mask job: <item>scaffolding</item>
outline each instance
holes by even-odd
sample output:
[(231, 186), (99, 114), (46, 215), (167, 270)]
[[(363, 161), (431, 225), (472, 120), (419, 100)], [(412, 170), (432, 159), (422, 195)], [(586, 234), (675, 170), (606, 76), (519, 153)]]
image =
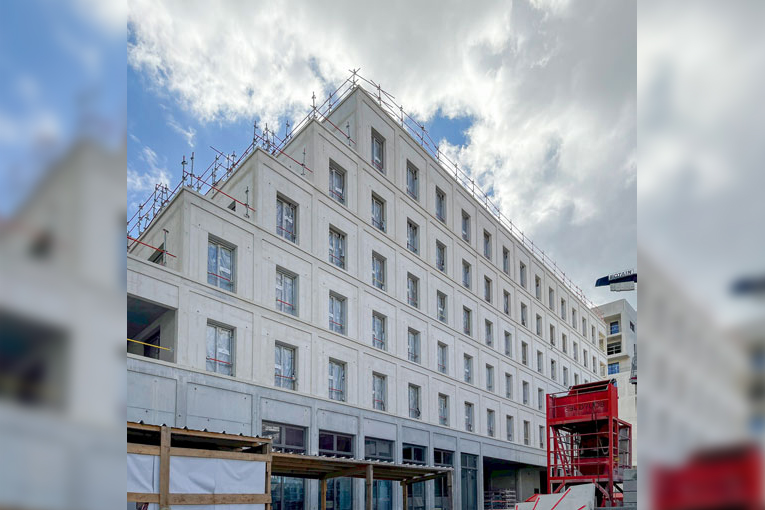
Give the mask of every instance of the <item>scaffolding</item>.
[(397, 103), (395, 97), (383, 89), (380, 84), (362, 76), (357, 69), (352, 69), (349, 76), (335, 89), (330, 92), (322, 104), (316, 105), (316, 95), (312, 94), (311, 110), (295, 124), (285, 123), (284, 138), (279, 137), (274, 129), (267, 127), (259, 128), (257, 122), (253, 123), (253, 140), (237, 158), (236, 152), (228, 154), (210, 146), (215, 153), (214, 159), (200, 175), (194, 175), (194, 157), (193, 152), (190, 162), (190, 171), (185, 170), (188, 163), (184, 155), (182, 162), (182, 179), (172, 190), (165, 184), (156, 184), (153, 192), (137, 209), (131, 218), (127, 221), (128, 251), (132, 248), (157, 215), (162, 211), (183, 186), (188, 186), (202, 194), (220, 193), (245, 207), (247, 211), (254, 211), (247, 201), (243, 202), (223, 192), (221, 187), (250, 153), (259, 148), (277, 158), (283, 156), (300, 166), (303, 176), (314, 171), (305, 164), (305, 149), (301, 162), (285, 151), (287, 145), (294, 135), (314, 120), (327, 123), (336, 136), (347, 142), (349, 147), (356, 149), (357, 141), (352, 138), (349, 124), (342, 128), (334, 123), (330, 118), (334, 108), (358, 88), (362, 88), (376, 100), (377, 104), (421, 146), (447, 174), (452, 176), (477, 202), (503, 226), (509, 235), (527, 249), (575, 295), (602, 320), (602, 316), (578, 285), (574, 283), (549, 255), (536, 244), (509, 218), (502, 211), (491, 195), (482, 189), (474, 177), (441, 151), (439, 144), (433, 140), (425, 126), (406, 111), (402, 105)]

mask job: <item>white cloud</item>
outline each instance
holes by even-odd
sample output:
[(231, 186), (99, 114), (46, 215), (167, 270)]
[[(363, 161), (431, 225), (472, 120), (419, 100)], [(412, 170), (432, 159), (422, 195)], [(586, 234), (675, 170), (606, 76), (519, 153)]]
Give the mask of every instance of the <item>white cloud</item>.
[(127, 188), (128, 192), (150, 192), (154, 190), (156, 184), (163, 184), (170, 187), (170, 175), (165, 166), (159, 163), (157, 154), (149, 146), (143, 146), (140, 155), (140, 160), (144, 163), (145, 167), (141, 170), (137, 170), (129, 166), (127, 170)]
[(570, 3), (562, 1), (410, 2), (395, 0), (376, 10), (361, 2), (341, 1), (329, 6), (322, 2), (268, 1), (257, 6), (235, 2), (215, 4), (129, 0), (129, 23), (132, 41), (128, 49), (129, 64), (149, 77), (153, 86), (170, 92), (191, 115), (201, 122), (261, 119), (272, 124), (280, 117), (304, 115), (313, 91), (318, 94), (345, 79), (351, 67), (362, 67), (361, 74), (380, 83), (412, 114), (425, 121), (439, 111), (448, 116), (470, 116), (475, 121), (468, 131), (466, 146), (445, 148), (482, 183), (494, 187), (506, 215), (518, 223), (578, 281), (589, 286), (594, 277), (635, 264), (636, 170), (635, 5), (610, 1)]
[(190, 148), (194, 148), (194, 141), (196, 134), (196, 130), (192, 127), (185, 128), (176, 121), (174, 117), (169, 116), (167, 122), (168, 126), (178, 133), (182, 135), (186, 141)]

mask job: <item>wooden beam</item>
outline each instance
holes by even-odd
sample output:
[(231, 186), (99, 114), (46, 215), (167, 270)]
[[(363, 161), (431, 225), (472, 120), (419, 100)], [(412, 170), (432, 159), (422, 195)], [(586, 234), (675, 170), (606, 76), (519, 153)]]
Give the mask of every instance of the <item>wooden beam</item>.
[(407, 479), (401, 482), (408, 485), (416, 483), (423, 482), (439, 478), (446, 476), (447, 472), (442, 472), (440, 473), (430, 474), (425, 476), (421, 476)]
[(271, 497), (267, 494), (182, 494), (172, 493), (168, 498), (171, 505), (226, 505), (249, 504), (262, 504), (271, 502)]
[(171, 435), (169, 427), (164, 425), (161, 427), (160, 438), (160, 487), (159, 502), (160, 510), (169, 510), (169, 488), (170, 466), (170, 451)]
[(328, 479), (351, 476), (360, 474), (365, 472), (371, 465), (366, 466), (358, 466), (351, 468), (336, 471), (328, 473), (322, 477)]
[(159, 494), (151, 493), (143, 493), (127, 492), (127, 502), (154, 503), (159, 503)]
[(171, 456), (214, 458), (267, 462), (270, 457), (266, 454), (261, 454), (229, 451), (215, 450), (210, 450), (191, 448), (187, 448), (171, 447), (170, 452)]
[(366, 504), (365, 506), (366, 510), (373, 510), (373, 481), (374, 477), (372, 464), (368, 464), (366, 467)]
[(327, 500), (327, 486), (328, 484), (327, 479), (320, 479), (320, 510), (326, 510), (327, 503), (326, 498)]
[(155, 445), (151, 445), (132, 443), (127, 443), (127, 453), (132, 454), (155, 455), (155, 456), (160, 454), (160, 447)]

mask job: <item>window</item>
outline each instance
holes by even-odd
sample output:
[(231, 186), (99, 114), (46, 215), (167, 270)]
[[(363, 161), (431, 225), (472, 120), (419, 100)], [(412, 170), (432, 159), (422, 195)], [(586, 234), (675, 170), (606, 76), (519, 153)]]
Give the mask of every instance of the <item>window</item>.
[(330, 400), (345, 401), (345, 380), (346, 364), (338, 361), (330, 360), (328, 370), (328, 378), (329, 386), (328, 391)]
[[(435, 499), (434, 510), (445, 510), (452, 508), (450, 491), (446, 477), (439, 477), (434, 482), (434, 489)], [(434, 465), (441, 467), (452, 467), (454, 464), (454, 452), (443, 450), (434, 449)]]
[(339, 434), (333, 432), (323, 431), (319, 430), (319, 454), (323, 455), (349, 458), (353, 458), (353, 435)]
[(486, 367), (486, 387), (487, 391), (494, 392), (494, 367), (487, 364)]
[(382, 173), (384, 173), (384, 153), (385, 139), (372, 128), (371, 137), (371, 162), (376, 169)]
[(410, 196), (416, 200), (419, 198), (419, 171), (411, 162), (407, 161), (407, 192)]
[(608, 363), (608, 375), (614, 374), (618, 374), (620, 370), (620, 364), (617, 360), (617, 362), (614, 362)]
[(414, 253), (419, 254), (419, 230), (418, 225), (411, 220), (407, 219), (407, 248)]
[(520, 262), (520, 275), (519, 277), (520, 281), (520, 285), (525, 288), (526, 288), (527, 273), (527, 269), (525, 264), (522, 262)]
[(521, 360), (523, 365), (528, 366), (528, 345), (526, 342), (522, 342), (522, 346), (521, 344), (522, 349), (521, 356)]
[(414, 329), (408, 328), (408, 340), (407, 344), (408, 352), (408, 359), (413, 362), (420, 363), (420, 333)]
[(330, 196), (342, 204), (346, 204), (345, 185), (346, 172), (335, 163), (334, 161), (330, 160), (329, 173), (329, 190)]
[(463, 260), (462, 263), (462, 282), (464, 287), (469, 288), (471, 287), (471, 268), (470, 264)]
[(297, 206), (283, 198), (277, 196), (276, 234), (296, 244), (297, 240)]
[[(595, 335), (596, 337), (595, 330), (596, 332), (595, 327), (593, 324), (591, 327), (591, 340), (594, 345), (595, 341)], [(634, 329), (633, 330), (634, 332)]]
[(373, 374), (373, 408), (377, 410), (386, 411), (387, 385), (386, 376), (374, 373)]
[(385, 221), (385, 201), (376, 195), (372, 193), (371, 212), (372, 224), (381, 231), (385, 232), (386, 228)]
[(578, 344), (577, 342), (573, 342), (573, 357), (575, 361), (578, 361)]
[(494, 410), (489, 409), (487, 412), (487, 435), (491, 437), (495, 437), (495, 414)]
[(208, 242), (208, 258), (207, 283), (231, 292), (234, 292), (234, 250), (231, 248), (211, 239)]
[(296, 390), (295, 352), (294, 348), (279, 344), (275, 344), (275, 386), (292, 390)]
[(462, 237), (466, 242), (470, 242), (470, 217), (464, 210), (462, 211), (461, 222)]
[(576, 320), (577, 314), (577, 310), (572, 308), (572, 328), (576, 329), (577, 323), (577, 318)]
[(556, 345), (555, 328), (553, 325), (550, 325), (550, 330), (549, 337), (550, 343), (553, 347), (554, 346)]
[(535, 298), (541, 301), (541, 279), (540, 277), (535, 275)]
[(408, 304), (414, 307), (419, 307), (419, 279), (410, 273), (407, 276), (407, 298)]
[[(406, 504), (407, 509), (418, 510), (424, 510), (427, 508), (426, 493), (426, 486), (425, 482), (420, 482), (409, 485), (408, 496)], [(402, 458), (404, 462), (423, 465), (426, 464), (426, 458), (427, 456), (425, 447), (407, 444), (403, 444)]]
[(567, 367), (563, 367), (562, 371), (563, 373), (563, 385), (567, 387), (568, 387), (569, 381), (569, 376), (568, 369)]
[(506, 435), (507, 441), (511, 441), (510, 442), (514, 441), (514, 417), (507, 414), (506, 419), (506, 430), (507, 428)]
[(523, 303), (521, 303), (521, 323), (524, 327), (528, 327), (528, 323), (527, 316), (528, 315), (527, 310), (527, 306)]
[(439, 393), (438, 398), (438, 406), (439, 420), (439, 424), (444, 426), (448, 426), (449, 419), (448, 402), (448, 396)]
[(620, 332), (619, 323), (618, 321), (614, 321), (610, 323), (610, 333), (608, 334), (614, 335), (612, 334), (617, 334)]
[(437, 346), (437, 358), (438, 372), (446, 374), (448, 366), (447, 363), (447, 349), (448, 349), (447, 345), (439, 342)]
[(593, 372), (593, 373), (597, 374), (596, 357), (592, 355), (592, 359), (591, 368)]
[(474, 407), (472, 403), (465, 402), (465, 430), (471, 432), (473, 431), (474, 411)]
[(485, 301), (491, 303), (492, 299), (492, 280), (485, 276), (484, 281), (484, 297)]
[(588, 351), (585, 349), (583, 349), (583, 360), (584, 367), (587, 367), (588, 365)]
[(579, 384), (579, 374), (575, 373), (574, 376), (574, 384), (577, 385)]
[(523, 437), (524, 445), (530, 445), (530, 422), (524, 419), (523, 424)]
[(542, 388), (538, 388), (538, 410), (541, 411), (544, 409), (544, 391)]
[(446, 272), (446, 246), (442, 243), (436, 240), (436, 265), (437, 269), (443, 272)]
[(586, 318), (582, 318), (581, 320), (582, 324), (582, 335), (586, 337), (587, 333), (587, 323)]
[(478, 510), (478, 456), (469, 454), (461, 453), (461, 481), (460, 479), (462, 510)]
[(225, 375), (234, 375), (232, 350), (233, 348), (233, 330), (222, 326), (207, 324), (206, 354), (206, 370), (212, 372), (219, 373)]
[(540, 352), (538, 349), (537, 354), (537, 372), (540, 373), (544, 373), (544, 355), (541, 350)]
[(165, 244), (163, 241), (159, 246), (151, 255), (148, 260), (153, 263), (161, 265), (166, 265), (166, 254), (167, 252), (165, 248)]
[(386, 325), (386, 317), (373, 311), (372, 316), (372, 341), (374, 347), (384, 350), (387, 350)]
[(562, 349), (564, 353), (567, 353), (568, 351), (567, 335), (562, 333), (561, 337), (562, 341)]
[(491, 260), (492, 243), (491, 242), (491, 234), (484, 230), (483, 239), (483, 253), (486, 258)]
[(445, 323), (447, 320), (447, 297), (443, 292), (437, 291), (437, 316), (438, 320)]
[(276, 309), (282, 312), (288, 313), (293, 315), (297, 315), (296, 286), (297, 278), (293, 275), (277, 268), (276, 275)]
[(560, 310), (560, 315), (563, 320), (567, 319), (566, 318), (566, 303), (565, 299), (561, 299)]
[(346, 301), (343, 297), (330, 292), (329, 301), (329, 329), (340, 334), (345, 334), (346, 328), (346, 315), (345, 311)]
[(536, 334), (540, 337), (542, 337), (542, 317), (538, 314), (537, 313), (535, 321), (536, 325)]
[(464, 357), (464, 381), (468, 383), (473, 383), (473, 358), (466, 354)]
[(271, 438), (273, 448), (277, 450), (289, 453), (305, 453), (306, 449), (305, 433), (307, 429), (300, 427), (279, 424), (263, 421), (262, 428), (262, 433), (264, 437)]
[(503, 311), (506, 315), (510, 315), (511, 306), (510, 308), (510, 296), (509, 292), (505, 291), (503, 291)]
[[(629, 326), (631, 331), (634, 332), (635, 332), (635, 325), (634, 323), (630, 321)], [(594, 331), (594, 326), (593, 329), (593, 334), (592, 336), (594, 342), (594, 336), (595, 338)]]
[(554, 381), (558, 380), (557, 379), (557, 368), (556, 361), (551, 359), (550, 364), (550, 369), (551, 379)]
[(609, 342), (607, 345), (607, 354), (609, 355), (620, 354), (622, 351), (622, 346), (620, 341), (616, 341), (618, 342)]
[(508, 248), (503, 247), (503, 251), (502, 268), (505, 273), (508, 274), (510, 269), (509, 252)]
[(435, 193), (435, 208), (436, 216), (440, 221), (445, 222), (446, 218), (446, 197), (445, 193), (438, 188), (436, 188)]
[(523, 381), (522, 386), (522, 401), (524, 405), (529, 405), (529, 394), (530, 390), (529, 388), (529, 384), (527, 381)]
[(421, 419), (420, 402), (421, 388), (418, 386), (409, 383), (408, 390), (409, 414), (409, 418)]
[[(394, 462), (394, 442), (392, 441), (370, 438), (365, 438), (365, 459), (370, 460), (381, 460), (387, 462)], [(373, 487), (373, 508), (380, 510), (391, 510), (393, 507), (393, 495), (392, 482), (389, 480), (375, 480)]]
[(463, 307), (463, 332), (467, 335), (471, 335), (472, 329), (472, 313), (470, 309)]
[(386, 261), (384, 257), (374, 252), (372, 254), (372, 282), (374, 286), (381, 290), (385, 290), (386, 270), (385, 272)]
[(490, 320), (485, 320), (485, 341), (486, 345), (491, 346), (493, 345), (493, 324)]
[(543, 449), (545, 448), (544, 435), (544, 426), (540, 425), (538, 429), (539, 431), (539, 448)]
[(329, 228), (329, 262), (341, 268), (345, 268), (346, 236), (333, 228)]
[(504, 334), (504, 347), (505, 355), (506, 355), (512, 358), (513, 354), (513, 349), (512, 334), (509, 332), (505, 331)]
[(505, 382), (506, 392), (505, 394), (506, 398), (512, 400), (513, 398), (513, 378), (512, 374), (506, 373), (505, 376)]
[(548, 299), (549, 303), (548, 305), (550, 309), (550, 310), (554, 310), (554, 291), (552, 287), (548, 288)]

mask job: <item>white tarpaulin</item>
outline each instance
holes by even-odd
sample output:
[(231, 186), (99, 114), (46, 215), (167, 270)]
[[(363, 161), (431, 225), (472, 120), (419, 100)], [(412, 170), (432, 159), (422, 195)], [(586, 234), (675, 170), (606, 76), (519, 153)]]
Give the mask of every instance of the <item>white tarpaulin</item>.
[(594, 510), (596, 503), (595, 493), (596, 489), (594, 484), (582, 484), (572, 486), (568, 489), (561, 492), (562, 493), (540, 495), (538, 502), (528, 502), (518, 503), (515, 508), (517, 510), (551, 510), (554, 505), (556, 510)]
[[(171, 456), (170, 461), (170, 493), (183, 494), (265, 494), (265, 462), (227, 459)], [(159, 493), (159, 457), (150, 455), (127, 454), (127, 492), (152, 493)], [(185, 510), (264, 510), (265, 504), (240, 504), (236, 505), (173, 505), (172, 509)], [(128, 502), (127, 506), (128, 510), (136, 510), (136, 504)], [(156, 510), (159, 506), (151, 503), (148, 510)]]

